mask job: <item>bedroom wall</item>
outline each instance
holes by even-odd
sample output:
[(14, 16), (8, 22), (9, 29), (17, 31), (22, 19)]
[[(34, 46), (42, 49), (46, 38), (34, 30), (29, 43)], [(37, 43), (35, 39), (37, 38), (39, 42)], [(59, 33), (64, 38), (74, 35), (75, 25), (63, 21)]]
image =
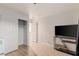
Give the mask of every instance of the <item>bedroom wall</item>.
[(55, 15), (49, 15), (45, 17), (36, 19), (33, 20), (37, 22), (38, 22), (38, 41), (41, 42), (48, 44), (51, 44), (49, 45), (54, 46), (54, 41), (53, 43), (54, 38), (53, 38), (55, 35), (55, 26), (58, 25), (64, 25), (77, 24), (78, 22), (78, 14), (79, 16), (78, 11), (74, 12), (76, 11), (65, 11), (67, 12), (63, 12)]
[(15, 50), (18, 48), (18, 19), (21, 19), (28, 20), (28, 14), (23, 14), (18, 12), (4, 7), (0, 7), (0, 13), (1, 17), (0, 22), (0, 38), (3, 39), (5, 44), (4, 43), (4, 47), (5, 51), (4, 50), (5, 54)]

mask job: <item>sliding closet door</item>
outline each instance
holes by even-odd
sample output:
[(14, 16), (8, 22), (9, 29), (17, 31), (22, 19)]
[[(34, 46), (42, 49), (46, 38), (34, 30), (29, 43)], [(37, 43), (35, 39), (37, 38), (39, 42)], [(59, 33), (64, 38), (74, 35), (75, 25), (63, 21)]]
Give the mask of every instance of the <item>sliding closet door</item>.
[(24, 35), (24, 28), (23, 21), (19, 20), (18, 23), (18, 45), (23, 45)]
[(23, 20), (18, 20), (18, 45), (23, 45), (23, 44), (27, 45), (27, 21)]

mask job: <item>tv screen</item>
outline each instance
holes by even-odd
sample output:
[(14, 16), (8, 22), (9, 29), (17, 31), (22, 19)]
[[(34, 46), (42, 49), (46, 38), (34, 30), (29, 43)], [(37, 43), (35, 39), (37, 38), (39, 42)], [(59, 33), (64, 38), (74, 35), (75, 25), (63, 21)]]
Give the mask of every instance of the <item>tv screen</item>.
[(61, 26), (55, 26), (55, 36), (65, 36), (72, 37), (76, 37), (77, 35), (77, 29), (78, 25), (63, 25)]

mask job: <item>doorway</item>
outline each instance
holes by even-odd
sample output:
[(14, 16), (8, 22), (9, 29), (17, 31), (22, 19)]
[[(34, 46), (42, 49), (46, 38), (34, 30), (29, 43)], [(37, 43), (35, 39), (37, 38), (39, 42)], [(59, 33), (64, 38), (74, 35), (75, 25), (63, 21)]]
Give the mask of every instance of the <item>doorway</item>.
[(27, 21), (20, 19), (18, 19), (18, 46), (23, 45), (27, 45)]
[(32, 42), (36, 42), (37, 44), (38, 40), (38, 23), (36, 22), (33, 22), (29, 23), (29, 34), (30, 38), (29, 36), (30, 44)]

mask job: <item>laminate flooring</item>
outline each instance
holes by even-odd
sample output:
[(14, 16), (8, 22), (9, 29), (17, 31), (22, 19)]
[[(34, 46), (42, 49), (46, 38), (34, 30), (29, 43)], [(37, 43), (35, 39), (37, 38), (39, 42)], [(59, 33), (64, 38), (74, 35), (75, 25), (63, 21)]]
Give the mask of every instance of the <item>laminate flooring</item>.
[[(44, 51), (36, 49), (35, 50), (35, 51), (34, 53), (34, 49), (33, 51), (32, 48), (29, 47), (24, 45), (22, 45), (18, 47), (18, 49), (9, 53), (5, 54), (5, 56), (38, 56), (36, 55), (41, 56), (44, 56), (49, 54), (47, 53), (48, 54), (43, 53), (45, 54), (41, 53), (45, 51), (43, 50)], [(49, 52), (52, 54), (49, 56), (72, 56), (70, 55), (56, 50), (52, 50), (55, 52)], [(35, 52), (36, 52), (39, 52), (37, 54)], [(32, 46), (35, 47), (37, 46)], [(48, 50), (47, 49), (47, 51), (48, 51)], [(39, 55), (39, 53), (40, 53), (40, 54)]]
[(22, 45), (18, 47), (18, 49), (9, 53), (5, 54), (5, 56), (36, 56), (36, 55), (31, 48), (28, 47), (24, 45)]

